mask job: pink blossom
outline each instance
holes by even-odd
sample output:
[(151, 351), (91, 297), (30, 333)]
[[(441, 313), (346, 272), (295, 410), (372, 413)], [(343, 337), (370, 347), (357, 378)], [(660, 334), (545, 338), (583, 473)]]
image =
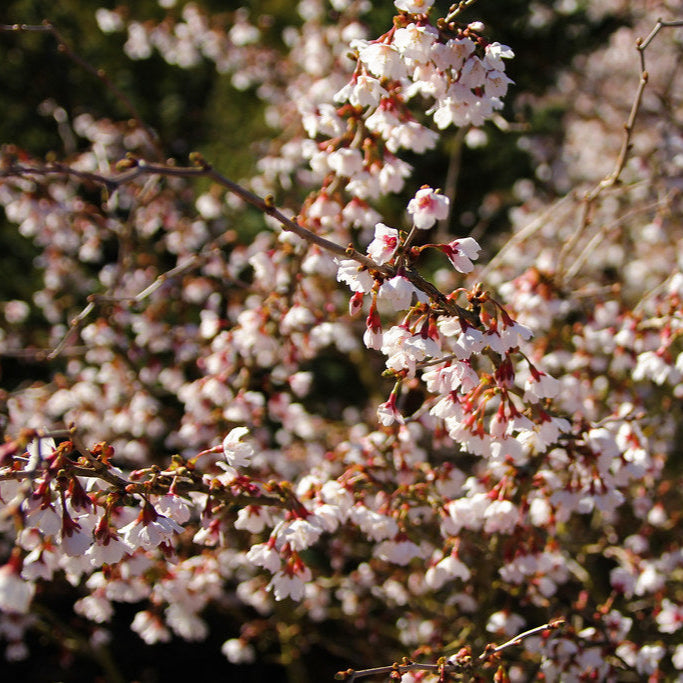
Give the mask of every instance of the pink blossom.
[(436, 591), (449, 581), (458, 578), (465, 582), (470, 581), (471, 573), (467, 566), (463, 563), (453, 554), (450, 554), (438, 562), (435, 566), (428, 569), (425, 576), (425, 581), (430, 588)]
[(0, 610), (7, 612), (14, 613), (26, 614), (35, 591), (35, 587), (34, 583), (22, 579), (19, 573), (17, 564), (13, 559), (7, 564), (0, 568)]
[(502, 355), (510, 350), (520, 346), (523, 341), (528, 341), (533, 336), (533, 332), (527, 327), (517, 322), (511, 320), (504, 322), (502, 326), (493, 328), (486, 332), (486, 341), (492, 350)]
[(40, 461), (47, 459), (56, 450), (56, 445), (54, 439), (47, 437), (38, 437), (27, 444), (27, 450), (29, 457), (28, 469), (31, 470), (35, 469)]
[(507, 500), (493, 500), (484, 512), (484, 531), (487, 533), (511, 533), (514, 529), (519, 520), (519, 512), (512, 502)]
[(171, 603), (165, 611), (166, 624), (170, 626), (174, 633), (186, 640), (191, 642), (204, 640), (208, 634), (208, 626), (196, 613), (187, 607), (176, 603)]
[(672, 662), (675, 668), (679, 670), (683, 670), (683, 644), (679, 644), (681, 645), (677, 645), (672, 656)]
[(277, 601), (280, 601), (288, 597), (298, 602), (303, 597), (305, 588), (305, 583), (311, 580), (312, 576), (310, 568), (302, 566), (295, 569), (297, 570), (278, 571), (273, 577), (267, 588), (272, 591)]
[(384, 344), (384, 339), (380, 316), (379, 315), (373, 303), (370, 312), (366, 320), (366, 329), (363, 336), (363, 341), (367, 348), (370, 348), (378, 350), (382, 348)]
[(553, 398), (560, 390), (561, 386), (558, 380), (543, 372), (533, 369), (530, 377), (526, 382), (524, 387), (525, 391), (525, 400), (532, 402), (536, 402), (543, 398)]
[(342, 148), (331, 153), (328, 157), (328, 162), (331, 169), (335, 171), (338, 175), (344, 176), (349, 178), (363, 170), (363, 159), (361, 154), (358, 150), (349, 148)]
[(93, 566), (100, 566), (104, 564), (114, 564), (119, 561), (127, 554), (133, 552), (134, 549), (127, 545), (116, 535), (112, 535), (104, 541), (98, 539), (85, 551), (85, 556), (90, 559)]
[(490, 615), (489, 619), (486, 626), (487, 631), (494, 633), (499, 633), (509, 637), (518, 634), (525, 626), (525, 619), (519, 615), (505, 610), (501, 610)]
[(367, 508), (361, 505), (354, 505), (349, 512), (350, 519), (371, 539), (375, 541), (380, 541), (384, 539), (395, 537), (398, 532), (398, 526), (396, 522), (393, 518)]
[(379, 405), (377, 409), (377, 415), (379, 422), (385, 426), (389, 426), (396, 422), (403, 425), (404, 419), (396, 405), (396, 395), (392, 393), (389, 398), (385, 403)]
[(279, 552), (275, 549), (274, 544), (267, 543), (252, 545), (246, 556), (248, 561), (257, 566), (262, 567), (273, 573), (277, 572), (280, 568), (281, 564), (281, 558)]
[(481, 247), (473, 238), (467, 237), (455, 240), (446, 245), (440, 245), (438, 248), (446, 254), (456, 270), (463, 273), (468, 273), (472, 271), (474, 267), (472, 261), (477, 260)]
[(171, 634), (161, 621), (159, 617), (149, 611), (144, 610), (136, 613), (130, 628), (137, 633), (143, 641), (149, 645), (161, 642), (169, 642), (171, 639)]
[(503, 71), (505, 67), (502, 61), (504, 59), (510, 59), (514, 57), (514, 53), (511, 48), (498, 42), (492, 42), (486, 46), (485, 53), (485, 58), (489, 67), (501, 71)]
[(404, 310), (412, 306), (414, 301), (418, 302), (426, 299), (425, 295), (412, 284), (407, 278), (402, 275), (397, 275), (385, 281), (380, 287), (378, 300), (382, 307), (382, 311), (386, 308), (393, 311), (399, 311)]
[(661, 604), (661, 611), (657, 614), (656, 619), (660, 633), (673, 633), (679, 630), (683, 624), (683, 605), (679, 605), (664, 597)]
[(397, 29), (394, 35), (394, 44), (399, 50), (403, 56), (409, 59), (425, 63), (429, 61), (431, 56), (431, 47), (438, 37), (438, 32), (430, 25), (419, 25), (412, 23), (405, 27)]
[(666, 652), (665, 648), (659, 644), (646, 644), (641, 647), (636, 656), (635, 668), (638, 673), (642, 675), (649, 675), (654, 673), (658, 670), (660, 661), (664, 656)]
[(398, 79), (405, 77), (407, 74), (406, 67), (397, 49), (393, 46), (387, 43), (376, 42), (362, 44), (364, 43), (359, 41), (354, 45), (352, 42), (352, 47), (358, 47), (360, 60), (366, 65), (371, 74), (379, 78)]
[(132, 548), (142, 547), (146, 550), (151, 550), (172, 539), (173, 535), (182, 532), (183, 528), (173, 520), (157, 513), (150, 504), (145, 504), (138, 518), (123, 527), (119, 531), (127, 545)]
[(398, 246), (398, 231), (379, 222), (375, 227), (374, 239), (368, 246), (367, 253), (377, 264), (381, 265), (389, 261), (395, 252)]
[(489, 97), (494, 98), (504, 97), (506, 95), (509, 85), (515, 83), (504, 72), (496, 70), (491, 70), (486, 73), (484, 86), (486, 95)]
[(59, 538), (61, 547), (66, 554), (73, 557), (78, 557), (84, 554), (94, 541), (93, 534), (94, 521), (88, 515), (79, 518), (79, 522), (74, 521), (65, 510), (62, 516), (62, 523)]
[(172, 519), (181, 525), (186, 523), (190, 519), (192, 507), (189, 501), (174, 493), (170, 493), (159, 497), (155, 500), (154, 505), (157, 511), (166, 516)]
[(74, 605), (74, 611), (97, 623), (104, 623), (110, 621), (114, 613), (114, 609), (109, 599), (107, 599), (103, 593), (95, 593), (78, 600)]
[(271, 516), (267, 508), (259, 506), (247, 506), (239, 510), (234, 526), (238, 529), (248, 530), (252, 533), (259, 533), (265, 529), (267, 525), (271, 524)]
[(389, 93), (382, 87), (380, 81), (366, 74), (361, 74), (354, 80), (353, 80), (336, 93), (334, 99), (338, 102), (342, 102), (348, 100), (353, 106), (360, 107), (377, 107), (382, 99), (388, 97)]
[(427, 186), (423, 186), (410, 201), (408, 205), (408, 211), (412, 216), (413, 222), (416, 227), (420, 229), (428, 229), (433, 226), (437, 220), (443, 220), (448, 217), (449, 203), (449, 198)]
[(349, 285), (350, 291), (367, 293), (371, 290), (374, 282), (372, 276), (355, 261), (351, 260), (342, 260), (338, 262), (337, 281), (344, 282)]
[(406, 565), (413, 559), (421, 556), (420, 548), (412, 541), (405, 539), (403, 540), (387, 540), (382, 542), (375, 548), (374, 553), (377, 557), (385, 561), (403, 566)]
[[(439, 321), (439, 328), (441, 332), (449, 337), (448, 344), (452, 349), (458, 359), (462, 361), (466, 361), (474, 354), (482, 350), (486, 344), (486, 340), (483, 333), (479, 330), (467, 325), (464, 326), (460, 320), (447, 318)], [(450, 335), (457, 335), (454, 339)]]
[(304, 550), (314, 544), (320, 536), (323, 530), (319, 522), (313, 519), (313, 523), (307, 519), (298, 518), (283, 524), (275, 531), (278, 547), (287, 543), (291, 549), (297, 551)]
[(422, 125), (416, 121), (408, 121), (395, 126), (387, 131), (386, 142), (387, 149), (392, 153), (396, 153), (400, 148), (407, 149), (419, 154), (435, 147), (438, 140), (438, 134)]
[(232, 664), (249, 664), (254, 662), (256, 658), (256, 653), (252, 645), (240, 638), (235, 638), (225, 641), (221, 647), (221, 651)]
[(433, 370), (423, 373), (422, 377), (426, 384), (429, 391), (443, 394), (460, 389), (463, 393), (467, 393), (479, 384), (479, 378), (476, 372), (468, 361), (451, 361), (442, 368), (437, 367)]

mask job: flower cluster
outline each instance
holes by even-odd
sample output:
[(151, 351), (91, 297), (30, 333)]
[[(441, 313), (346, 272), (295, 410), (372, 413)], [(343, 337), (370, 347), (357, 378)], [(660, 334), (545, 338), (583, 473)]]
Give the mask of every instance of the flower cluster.
[[(353, 660), (439, 660), (422, 680), (474, 667), (501, 680), (616, 680), (621, 676), (672, 680), (683, 667), (683, 651), (676, 640), (683, 622), (683, 549), (675, 532), (681, 501), (676, 458), (683, 390), (683, 288), (679, 137), (662, 112), (675, 110), (680, 74), (667, 65), (676, 41), (655, 35), (657, 93), (644, 109), (663, 126), (650, 126), (635, 146), (627, 125), (623, 160), (608, 138), (581, 147), (582, 154), (612, 156), (618, 167), (597, 185), (548, 208), (546, 193), (566, 180), (591, 180), (586, 159), (573, 157), (588, 107), (578, 94), (607, 83), (605, 111), (624, 122), (631, 106), (597, 63), (561, 81), (576, 88), (577, 109), (569, 112), (564, 152), (543, 172), (548, 142), (524, 135), (520, 143), (539, 163), (540, 191), (527, 178), (511, 189), (520, 204), (509, 213), (514, 232), (495, 254), (497, 235), (452, 232), (457, 205), (448, 189), (432, 187), (398, 154), (432, 151), (448, 126), (481, 127), (499, 111), (511, 80), (504, 74), (510, 48), (484, 38), (484, 25), (458, 23), (459, 9), (433, 21), (430, 0), (397, 0), (393, 27), (373, 41), (358, 20), (369, 3), (334, 0), (332, 16), (320, 0), (303, 0), (281, 37), (287, 57), (260, 42), (271, 21), (252, 22), (244, 9), (213, 19), (197, 5), (160, 2), (169, 15), (160, 23), (129, 20), (123, 10), (98, 9), (96, 19), (103, 32), (126, 32), (125, 53), (144, 60), (155, 51), (181, 69), (208, 58), (242, 90), (254, 86), (270, 125), (283, 131), (244, 186), (225, 177), (197, 154), (189, 165), (155, 163), (155, 140), (144, 127), (80, 114), (67, 125), (78, 146), (63, 163), (46, 163), (14, 149), (2, 151), (0, 201), (7, 219), (39, 252), (34, 293), (1, 304), (0, 353), (45, 365), (40, 378), (1, 393), (7, 405), (6, 440), (0, 447), (0, 631), (9, 661), (26, 658), (32, 629), (46, 630), (50, 591), (69, 592), (82, 630), (98, 649), (116, 635), (118, 604), (136, 605), (129, 626), (148, 646), (178, 638), (198, 643), (224, 627), (222, 653), (234, 665), (277, 654), (284, 661), (316, 645)], [(615, 33), (603, 59), (617, 64), (623, 33)], [(386, 195), (405, 192), (400, 204), (400, 215), (386, 209)], [(511, 643), (528, 627), (520, 648), (506, 652), (488, 641)], [(265, 218), (253, 235), (254, 217), (244, 207), (255, 206)], [(292, 218), (275, 208), (280, 202), (299, 207)]]

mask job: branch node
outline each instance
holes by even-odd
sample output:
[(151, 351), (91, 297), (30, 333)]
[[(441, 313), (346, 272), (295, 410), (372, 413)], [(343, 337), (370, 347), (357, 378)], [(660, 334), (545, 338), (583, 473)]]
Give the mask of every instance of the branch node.
[(202, 168), (205, 170), (209, 170), (211, 167), (200, 152), (195, 152), (189, 153), (189, 158), (190, 162), (194, 165)]

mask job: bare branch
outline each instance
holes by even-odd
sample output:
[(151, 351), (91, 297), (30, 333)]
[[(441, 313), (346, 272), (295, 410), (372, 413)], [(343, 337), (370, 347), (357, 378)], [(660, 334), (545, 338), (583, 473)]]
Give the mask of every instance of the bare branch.
[(473, 5), (477, 0), (460, 0), (459, 2), (453, 5), (449, 8), (449, 12), (444, 20), (447, 24), (452, 21), (464, 10), (469, 7)]
[(649, 74), (646, 68), (645, 51), (662, 28), (683, 26), (683, 20), (666, 22), (659, 18), (656, 24), (648, 35), (645, 40), (639, 39), (635, 42), (640, 59), (640, 78), (628, 118), (624, 126), (624, 138), (613, 170), (583, 196), (580, 217), (577, 229), (569, 240), (564, 246), (559, 255), (556, 270), (556, 280), (559, 285), (569, 279), (569, 274), (565, 269), (565, 262), (585, 232), (590, 223), (590, 217), (595, 201), (605, 190), (617, 184), (624, 168), (631, 148), (631, 141), (636, 119), (640, 109), (644, 92), (649, 79)]
[(103, 69), (95, 67), (79, 55), (70, 47), (56, 27), (50, 22), (46, 20), (41, 25), (17, 24), (0, 24), (0, 32), (11, 32), (15, 33), (30, 32), (48, 33), (57, 41), (57, 50), (79, 66), (102, 82), (105, 87), (123, 106), (135, 122), (137, 126), (146, 132), (149, 139), (159, 158), (163, 158), (163, 153), (157, 133), (145, 123), (136, 107), (127, 95), (114, 84)]

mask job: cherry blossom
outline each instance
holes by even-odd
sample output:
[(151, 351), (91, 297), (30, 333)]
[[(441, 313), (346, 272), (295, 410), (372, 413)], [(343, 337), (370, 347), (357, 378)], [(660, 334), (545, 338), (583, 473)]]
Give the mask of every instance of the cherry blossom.
[(398, 231), (379, 222), (375, 227), (374, 238), (367, 248), (368, 255), (377, 263), (381, 265), (390, 260), (398, 247), (399, 243)]
[(221, 648), (222, 652), (231, 663), (236, 664), (248, 664), (254, 662), (256, 658), (256, 654), (253, 647), (247, 642), (240, 638), (233, 638), (224, 642)]
[(230, 431), (223, 441), (222, 446), (228, 464), (232, 467), (243, 467), (249, 465), (250, 461), (254, 454), (254, 450), (251, 444), (241, 442), (241, 439), (248, 434), (248, 429), (244, 427), (237, 427)]
[(394, 277), (384, 281), (380, 287), (379, 292), (378, 300), (382, 308), (394, 311), (401, 311), (410, 307), (414, 301), (425, 301), (425, 296), (405, 277), (399, 274)]
[(29, 606), (35, 590), (35, 585), (22, 579), (15, 561), (10, 563), (0, 567), (0, 608), (4, 611), (15, 613), (24, 613), (28, 612)]
[[(5, 566), (0, 567), (0, 631), (9, 661), (32, 655), (36, 632), (46, 633), (46, 608), (67, 603), (79, 617), (64, 620), (96, 650), (118, 635), (121, 603), (136, 604), (131, 629), (146, 643), (217, 641), (229, 663), (244, 665), (275, 657), (308, 667), (314, 650), (353, 655), (406, 680), (469, 671), (476, 677), (563, 680), (676, 677), (683, 664), (674, 636), (683, 622), (677, 577), (683, 564), (676, 526), (681, 494), (675, 468), (683, 387), (680, 160), (683, 141), (672, 120), (682, 83), (675, 59), (680, 21), (657, 20), (653, 9), (590, 1), (580, 8), (587, 26), (605, 26), (600, 44), (563, 66), (548, 89), (519, 93), (503, 107), (512, 83), (505, 66), (515, 54), (479, 21), (462, 22), (463, 3), (437, 18), (430, 1), (396, 1), (397, 14), (380, 35), (370, 35), (372, 3), (305, 0), (276, 21), (243, 8), (212, 15), (199, 4), (163, 1), (159, 20), (119, 9), (95, 11), (100, 31), (121, 34), (124, 53), (136, 61), (156, 56), (176, 71), (210, 64), (263, 113), (263, 140), (239, 139), (258, 158), (240, 181), (224, 176), (220, 161), (176, 153), (101, 79), (126, 113), (118, 120), (71, 112), (47, 101), (40, 108), (71, 144), (46, 159), (10, 141), (2, 151), (0, 199), (8, 225), (36, 252), (30, 284), (13, 289), (1, 311), (0, 352), (22, 361), (6, 392), (0, 459), (0, 529)], [(424, 155), (463, 145), (473, 174), (503, 136), (529, 157), (532, 178), (496, 178), (478, 194), (450, 175), (442, 191), (424, 184), (406, 204), (406, 192), (426, 179)], [(559, 8), (529, 7), (530, 24), (540, 31), (559, 11), (577, 20), (572, 2)], [(560, 132), (539, 132), (536, 113), (562, 110)], [(455, 628), (467, 638), (455, 655), (448, 650)], [(512, 31), (526, 57), (528, 30)], [(41, 27), (13, 27), (19, 56), (22, 34)], [(59, 661), (79, 660), (67, 640)], [(65, 59), (79, 48), (61, 45)]]
[(145, 504), (138, 518), (118, 530), (124, 542), (131, 548), (141, 547), (147, 550), (155, 548), (171, 539), (174, 534), (182, 532), (182, 527), (171, 518), (158, 514), (150, 504)]
[(472, 271), (474, 266), (471, 262), (478, 258), (481, 248), (473, 238), (468, 237), (455, 240), (446, 245), (441, 245), (439, 248), (446, 254), (456, 270), (463, 273), (468, 273)]
[(433, 0), (395, 0), (394, 4), (396, 8), (405, 12), (414, 14), (427, 13), (433, 4)]
[(269, 589), (272, 590), (276, 600), (280, 601), (289, 598), (297, 601), (301, 599), (304, 594), (305, 582), (310, 580), (311, 576), (310, 570), (306, 567), (298, 567), (291, 570), (289, 569), (276, 572), (269, 585)]
[(412, 216), (413, 222), (416, 227), (420, 229), (428, 229), (438, 220), (442, 220), (448, 217), (449, 202), (448, 198), (436, 192), (430, 187), (425, 186), (417, 192), (415, 196), (408, 204), (408, 211)]

